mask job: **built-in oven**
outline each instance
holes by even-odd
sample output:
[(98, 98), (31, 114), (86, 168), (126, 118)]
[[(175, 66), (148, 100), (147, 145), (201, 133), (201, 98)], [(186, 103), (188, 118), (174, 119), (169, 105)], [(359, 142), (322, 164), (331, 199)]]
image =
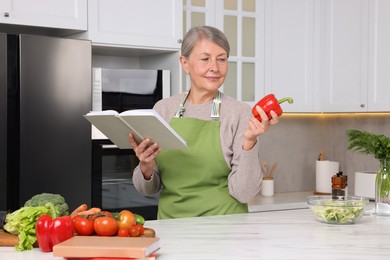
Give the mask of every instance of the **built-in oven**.
[(93, 140), (92, 145), (92, 156), (93, 160), (92, 171), (92, 205), (97, 205), (103, 209), (113, 212), (117, 212), (126, 209), (141, 215), (146, 219), (156, 219), (157, 214), (158, 194), (151, 196), (142, 196), (135, 188), (132, 181), (133, 170), (138, 165), (139, 161), (132, 149), (119, 149), (108, 140)]
[[(132, 176), (134, 168), (138, 165), (139, 161), (132, 149), (119, 149), (97, 129), (92, 124), (92, 205), (113, 212), (118, 212), (124, 209), (127, 209), (141, 215), (146, 219), (156, 219), (157, 215), (158, 194), (151, 196), (142, 196), (135, 188), (132, 181)], [(169, 71), (159, 70), (139, 70), (117, 69), (93, 68), (93, 98), (92, 102), (94, 111), (105, 110), (111, 109), (120, 112), (133, 109), (152, 108), (157, 101), (170, 95), (170, 88)]]

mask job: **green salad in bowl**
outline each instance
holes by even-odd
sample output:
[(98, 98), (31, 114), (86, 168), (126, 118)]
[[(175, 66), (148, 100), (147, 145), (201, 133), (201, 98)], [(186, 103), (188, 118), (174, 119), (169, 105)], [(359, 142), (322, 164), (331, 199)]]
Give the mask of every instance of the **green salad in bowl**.
[(332, 224), (353, 224), (357, 221), (363, 216), (366, 206), (369, 202), (369, 198), (354, 196), (341, 196), (334, 198), (331, 196), (309, 196), (307, 199), (307, 203), (309, 204), (311, 209), (313, 213), (320, 222)]

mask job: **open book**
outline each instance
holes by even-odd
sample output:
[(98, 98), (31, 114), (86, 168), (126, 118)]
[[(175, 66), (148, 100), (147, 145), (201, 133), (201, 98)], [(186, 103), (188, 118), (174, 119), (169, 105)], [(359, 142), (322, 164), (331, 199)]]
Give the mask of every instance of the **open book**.
[(128, 136), (131, 131), (134, 135), (136, 140), (139, 142), (147, 138), (151, 139), (152, 143), (157, 143), (161, 149), (176, 149), (178, 150), (189, 149), (186, 143), (164, 119), (153, 109), (137, 109), (133, 110), (130, 110), (119, 113), (113, 110), (97, 111), (93, 111), (83, 116), (89, 121), (117, 146), (119, 149), (130, 149), (131, 147)]

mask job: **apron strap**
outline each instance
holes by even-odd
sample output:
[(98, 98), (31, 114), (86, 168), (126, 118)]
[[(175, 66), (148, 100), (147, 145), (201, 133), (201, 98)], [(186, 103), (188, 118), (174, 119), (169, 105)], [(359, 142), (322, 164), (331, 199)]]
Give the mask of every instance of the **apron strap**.
[(222, 95), (220, 91), (218, 91), (216, 96), (214, 98), (212, 106), (211, 115), (211, 119), (217, 121), (219, 121), (219, 114), (221, 102), (221, 97)]
[[(222, 94), (219, 90), (214, 98), (211, 111), (211, 119), (217, 121), (219, 120), (219, 114), (222, 96)], [(177, 118), (182, 118), (184, 114), (185, 110), (184, 105), (188, 96), (189, 92), (190, 91), (186, 91), (183, 95), (180, 105), (174, 117)]]
[(189, 92), (190, 91), (186, 91), (183, 95), (182, 99), (180, 103), (180, 105), (175, 115), (175, 118), (182, 118), (184, 114), (185, 111), (184, 104), (188, 96)]

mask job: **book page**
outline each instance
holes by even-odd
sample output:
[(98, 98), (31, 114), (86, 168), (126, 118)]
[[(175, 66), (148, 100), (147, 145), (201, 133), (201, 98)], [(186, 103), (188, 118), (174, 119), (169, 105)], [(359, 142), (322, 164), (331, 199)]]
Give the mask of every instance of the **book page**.
[(115, 116), (119, 113), (114, 114), (96, 113), (88, 113), (84, 117), (98, 129), (109, 139), (116, 145), (121, 149), (128, 149), (132, 148), (129, 141), (128, 136), (131, 130), (129, 129), (130, 128)]
[(108, 138), (121, 149), (128, 149), (132, 148), (129, 141), (128, 136), (130, 132), (134, 133), (135, 138), (138, 142), (142, 142), (143, 139), (149, 138), (152, 143), (157, 143), (161, 149), (189, 149), (184, 139), (153, 109), (137, 109), (123, 112), (119, 114), (115, 110), (97, 111), (93, 111), (84, 116), (89, 121)]
[(104, 110), (102, 111), (90, 111), (87, 115), (87, 116), (92, 115), (117, 115), (118, 113), (117, 111), (113, 110)]
[(155, 110), (151, 109), (139, 109), (127, 111), (120, 113), (119, 117), (123, 119), (133, 130), (134, 133), (142, 139), (150, 138), (153, 143), (157, 143), (161, 149), (189, 149), (184, 139), (179, 135), (175, 131)]

